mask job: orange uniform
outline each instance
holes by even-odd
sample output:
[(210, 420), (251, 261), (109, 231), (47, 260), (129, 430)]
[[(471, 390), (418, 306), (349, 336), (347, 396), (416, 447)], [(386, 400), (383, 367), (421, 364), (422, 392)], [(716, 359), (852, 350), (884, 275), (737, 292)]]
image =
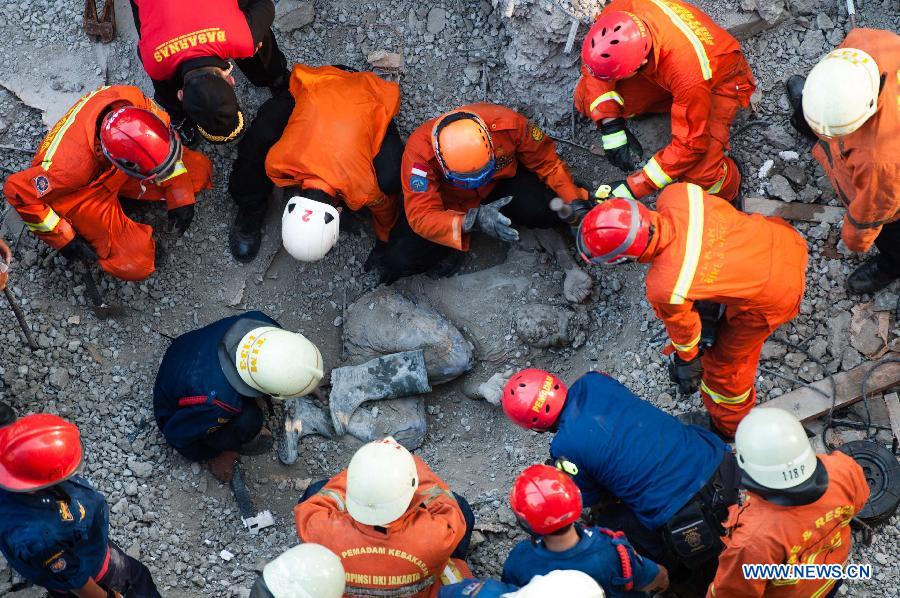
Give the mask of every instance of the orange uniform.
[(109, 274), (124, 280), (141, 280), (153, 273), (155, 247), (150, 226), (137, 223), (126, 217), (119, 202), (119, 196), (143, 200), (165, 200), (168, 210), (195, 203), (195, 192), (211, 187), (211, 162), (202, 154), (186, 149), (174, 175), (160, 184), (144, 184), (117, 169), (102, 154), (98, 137), (99, 120), (112, 104), (123, 103), (150, 110), (168, 124), (169, 116), (135, 86), (112, 86), (100, 88), (83, 96), (50, 131), (41, 144), (30, 168), (14, 174), (7, 179), (3, 193), (31, 231), (52, 247), (61, 248), (71, 241), (76, 233), (85, 239), (98, 255), (98, 263)]
[[(556, 153), (556, 145), (537, 125), (511, 109), (493, 104), (477, 103), (459, 108), (478, 115), (488, 127), (495, 153), (496, 169), (490, 182), (476, 189), (466, 190), (455, 187), (445, 180), (432, 144), (432, 131), (437, 119), (429, 120), (416, 129), (409, 138), (403, 156), (401, 168), (406, 216), (413, 231), (423, 238), (459, 250), (467, 250), (469, 246), (469, 234), (462, 231), (464, 215), (469, 209), (477, 207), (492, 193), (496, 180), (515, 177), (519, 163), (532, 171), (564, 201), (587, 198), (587, 192), (576, 185), (567, 166)], [(428, 180), (424, 190), (413, 190), (410, 180), (416, 176)]]
[(760, 353), (765, 340), (779, 326), (797, 316), (805, 287), (805, 275), (808, 255), (805, 240), (789, 224), (778, 218), (743, 214), (721, 198), (705, 193), (697, 185), (680, 183), (666, 187), (657, 200), (657, 212), (650, 212), (656, 231), (640, 262), (651, 262), (646, 278), (646, 295), (656, 314), (663, 320), (671, 340), (666, 352), (676, 351), (683, 360), (696, 358), (701, 334), (701, 316), (693, 309), (694, 301), (706, 300), (725, 305), (725, 313), (718, 326), (715, 344), (701, 358), (704, 371), (700, 388), (702, 398), (717, 427), (732, 436), (739, 422), (755, 404), (754, 382)]
[(900, 218), (900, 100), (900, 36), (890, 31), (857, 28), (851, 31), (840, 46), (863, 50), (872, 56), (878, 66), (884, 83), (878, 98), (878, 110), (860, 128), (850, 134), (830, 139), (820, 138), (813, 148), (812, 154), (825, 170), (839, 198), (847, 209), (842, 228), (842, 239), (850, 250), (863, 253), (870, 248), (884, 225)]
[(357, 211), (367, 206), (372, 213), (377, 237), (386, 242), (399, 214), (398, 197), (384, 193), (379, 187), (372, 160), (379, 151), (390, 123), (399, 111), (400, 99), (399, 85), (367, 72), (349, 72), (332, 66), (312, 67), (296, 63), (291, 76), (290, 89), (295, 105), (281, 139), (272, 147), (266, 158), (266, 172), (275, 185), (317, 189), (341, 200), (352, 210)]
[(818, 455), (828, 474), (828, 487), (819, 499), (810, 504), (798, 506), (783, 506), (772, 503), (751, 492), (742, 505), (734, 505), (725, 526), (729, 533), (723, 538), (726, 547), (720, 555), (716, 576), (707, 593), (707, 598), (803, 598), (825, 596), (833, 587), (835, 580), (745, 579), (742, 564), (845, 564), (851, 549), (851, 534), (850, 521), (866, 502), (869, 496), (869, 489), (861, 467), (850, 457), (837, 451), (830, 455)]
[(459, 582), (466, 571), (458, 562), (450, 561), (450, 556), (465, 534), (466, 526), (462, 511), (449, 489), (419, 457), (414, 456), (419, 478), (419, 486), (406, 513), (397, 520), (382, 528), (365, 525), (354, 520), (345, 509), (347, 470), (335, 476), (316, 495), (294, 507), (295, 524), (300, 541), (323, 544), (340, 557), (346, 573), (345, 597), (378, 596), (393, 598), (434, 598), (442, 584)]
[(677, 180), (694, 183), (730, 201), (737, 195), (740, 179), (736, 164), (722, 153), (729, 148), (730, 126), (740, 107), (748, 107), (756, 83), (737, 41), (696, 6), (677, 0), (612, 0), (602, 11), (624, 11), (633, 13), (645, 23), (652, 42), (648, 62), (631, 77), (617, 81), (602, 81), (583, 73), (575, 92), (575, 105), (580, 112), (597, 123), (606, 118), (626, 117), (653, 112), (671, 112), (672, 142), (651, 157), (642, 169), (630, 175), (626, 181), (636, 197), (644, 197)]

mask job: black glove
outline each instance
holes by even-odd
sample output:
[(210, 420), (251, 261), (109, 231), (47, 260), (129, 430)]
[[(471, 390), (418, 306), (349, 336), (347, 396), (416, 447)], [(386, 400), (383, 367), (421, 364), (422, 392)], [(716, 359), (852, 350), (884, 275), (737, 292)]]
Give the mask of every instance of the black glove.
[(499, 211), (513, 200), (511, 195), (492, 202), (467, 211), (463, 223), (463, 231), (468, 232), (477, 229), (503, 241), (510, 242), (517, 241), (519, 237), (518, 231), (510, 226), (511, 220)]
[(168, 221), (170, 226), (177, 232), (179, 236), (183, 235), (190, 225), (194, 217), (195, 211), (194, 203), (173, 209), (168, 211)]
[(374, 269), (381, 269), (387, 243), (376, 239), (376, 242), (369, 254), (364, 264), (364, 271), (368, 273)]
[(637, 170), (643, 154), (643, 148), (635, 136), (627, 129), (624, 118), (616, 118), (600, 125), (602, 147), (609, 163), (626, 172)]
[(60, 249), (59, 253), (66, 259), (70, 261), (96, 261), (98, 257), (95, 251), (86, 240), (76, 234), (70, 242)]
[(671, 357), (668, 367), (670, 380), (678, 385), (679, 392), (684, 395), (690, 395), (697, 391), (699, 387), (703, 372), (700, 355), (699, 353), (695, 358), (689, 361), (682, 360), (675, 352)]

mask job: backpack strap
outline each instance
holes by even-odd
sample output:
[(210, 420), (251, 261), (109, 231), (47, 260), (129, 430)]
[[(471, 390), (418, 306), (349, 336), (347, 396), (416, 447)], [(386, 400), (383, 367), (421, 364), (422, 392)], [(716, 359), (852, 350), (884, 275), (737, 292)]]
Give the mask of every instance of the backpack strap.
[(628, 546), (624, 532), (620, 531), (614, 531), (606, 528), (598, 527), (598, 531), (610, 537), (611, 541), (619, 556), (625, 590), (630, 591), (634, 589), (633, 571), (631, 559), (627, 546)]

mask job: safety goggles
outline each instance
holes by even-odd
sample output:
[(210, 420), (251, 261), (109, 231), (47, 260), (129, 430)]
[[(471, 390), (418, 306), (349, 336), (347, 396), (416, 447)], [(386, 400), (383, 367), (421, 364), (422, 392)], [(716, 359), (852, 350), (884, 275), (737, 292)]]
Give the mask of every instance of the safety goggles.
[(636, 256), (623, 255), (633, 244), (640, 230), (640, 215), (638, 206), (635, 200), (623, 198), (629, 203), (631, 210), (630, 228), (627, 235), (621, 244), (611, 251), (599, 256), (593, 256), (583, 241), (582, 228), (586, 219), (580, 221), (576, 235), (576, 248), (583, 260), (594, 265), (611, 266), (635, 260)]
[(496, 168), (496, 160), (492, 158), (483, 168), (478, 171), (471, 173), (456, 173), (444, 169), (445, 178), (454, 186), (463, 189), (469, 190), (478, 188), (486, 184), (491, 180)]
[[(432, 132), (433, 148), (445, 178), (454, 186), (458, 188), (469, 190), (478, 188), (486, 184), (491, 180), (496, 168), (493, 143), (488, 133), (488, 127), (480, 117), (472, 112), (458, 111), (443, 118)], [(487, 164), (477, 171), (463, 173), (450, 170), (445, 163), (437, 141), (443, 128), (452, 123), (464, 119), (474, 120), (484, 131), (489, 144), (491, 157)]]

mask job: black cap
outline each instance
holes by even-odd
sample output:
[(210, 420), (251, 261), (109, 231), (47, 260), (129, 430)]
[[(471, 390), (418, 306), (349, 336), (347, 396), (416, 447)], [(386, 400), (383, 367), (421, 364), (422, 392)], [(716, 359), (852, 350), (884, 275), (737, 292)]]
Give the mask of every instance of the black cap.
[(197, 126), (202, 136), (209, 141), (215, 143), (226, 143), (235, 139), (244, 130), (244, 121), (233, 86), (225, 79), (214, 73), (206, 71), (187, 76), (184, 81), (182, 103), (186, 114)]
[(245, 335), (255, 329), (262, 327), (274, 327), (273, 323), (247, 318), (243, 318), (238, 320), (228, 329), (219, 342), (218, 351), (219, 362), (223, 372), (230, 385), (240, 394), (247, 397), (260, 397), (265, 395), (242, 380), (235, 365), (235, 358), (239, 344)]

